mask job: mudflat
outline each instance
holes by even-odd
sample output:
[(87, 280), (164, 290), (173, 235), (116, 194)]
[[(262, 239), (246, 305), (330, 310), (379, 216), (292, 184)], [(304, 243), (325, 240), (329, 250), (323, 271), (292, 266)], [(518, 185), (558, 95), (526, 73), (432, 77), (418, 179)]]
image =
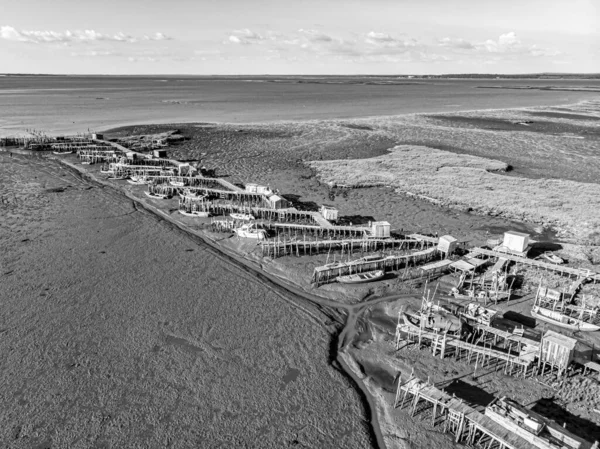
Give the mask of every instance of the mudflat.
[(0, 154), (1, 205), (0, 224), (1, 267), (0, 300), (0, 352), (4, 358), (0, 370), (0, 439), (2, 446), (18, 448), (139, 447), (368, 447), (371, 443), (361, 399), (345, 378), (328, 363), (331, 326), (289, 304), (283, 294), (264, 285), (259, 279), (222, 258), (170, 224), (159, 219), (114, 190), (86, 181), (69, 169), (49, 160)]

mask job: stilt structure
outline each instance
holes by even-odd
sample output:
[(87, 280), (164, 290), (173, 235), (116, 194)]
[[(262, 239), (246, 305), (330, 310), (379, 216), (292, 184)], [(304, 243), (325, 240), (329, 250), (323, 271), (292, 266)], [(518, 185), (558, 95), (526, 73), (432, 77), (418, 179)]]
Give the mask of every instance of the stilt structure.
[(460, 399), (450, 395), (431, 384), (423, 381), (411, 375), (406, 381), (402, 382), (402, 376), (399, 376), (397, 390), (393, 407), (402, 409), (406, 405), (411, 408), (409, 412), (411, 417), (431, 411), (431, 420), (432, 426), (442, 426), (443, 432), (452, 434), (456, 443), (461, 443), (471, 447), (476, 447), (488, 449), (538, 449), (533, 444), (471, 407)]

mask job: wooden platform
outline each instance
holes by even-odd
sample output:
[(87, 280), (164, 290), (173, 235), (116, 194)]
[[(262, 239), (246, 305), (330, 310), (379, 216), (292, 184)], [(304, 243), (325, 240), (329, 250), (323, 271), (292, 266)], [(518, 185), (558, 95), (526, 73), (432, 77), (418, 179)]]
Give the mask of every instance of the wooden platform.
[(491, 250), (476, 247), (469, 250), (475, 254), (481, 254), (493, 257), (502, 258), (526, 265), (532, 266), (551, 271), (557, 272), (561, 274), (566, 274), (580, 278), (587, 278), (595, 282), (600, 281), (600, 273), (596, 273), (589, 270), (586, 270), (548, 263), (537, 260), (525, 258)]
[(426, 402), (432, 410), (432, 425), (443, 424), (443, 432), (454, 434), (456, 443), (462, 443), (468, 446), (474, 446), (498, 449), (538, 449), (537, 447), (473, 408), (461, 400), (413, 376), (403, 383), (400, 375), (394, 404), (395, 408), (403, 408), (407, 400), (411, 409), (411, 417), (416, 414), (420, 402)]

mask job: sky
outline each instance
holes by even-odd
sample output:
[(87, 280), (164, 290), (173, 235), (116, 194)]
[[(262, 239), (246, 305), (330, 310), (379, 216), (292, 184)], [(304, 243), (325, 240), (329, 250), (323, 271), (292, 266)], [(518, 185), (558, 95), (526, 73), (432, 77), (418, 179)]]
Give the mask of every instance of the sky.
[(0, 0), (0, 73), (105, 74), (187, 74), (192, 75), (281, 74), (401, 74), (579, 72), (600, 73), (600, 0), (191, 0)]

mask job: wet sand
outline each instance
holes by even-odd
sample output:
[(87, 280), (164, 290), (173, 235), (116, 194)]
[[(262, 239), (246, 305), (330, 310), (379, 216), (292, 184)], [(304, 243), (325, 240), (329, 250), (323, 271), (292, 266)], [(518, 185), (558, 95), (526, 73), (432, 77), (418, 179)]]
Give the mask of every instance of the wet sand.
[(3, 311), (0, 321), (2, 364), (0, 394), (0, 441), (10, 447), (369, 447), (373, 438), (364, 420), (368, 413), (350, 380), (331, 366), (329, 349), (336, 324), (317, 310), (293, 307), (281, 290), (274, 290), (250, 272), (241, 269), (165, 221), (148, 212), (114, 190), (83, 179), (70, 170), (44, 159), (0, 155), (0, 177), (2, 184), (1, 246), (2, 278), (0, 293)]

